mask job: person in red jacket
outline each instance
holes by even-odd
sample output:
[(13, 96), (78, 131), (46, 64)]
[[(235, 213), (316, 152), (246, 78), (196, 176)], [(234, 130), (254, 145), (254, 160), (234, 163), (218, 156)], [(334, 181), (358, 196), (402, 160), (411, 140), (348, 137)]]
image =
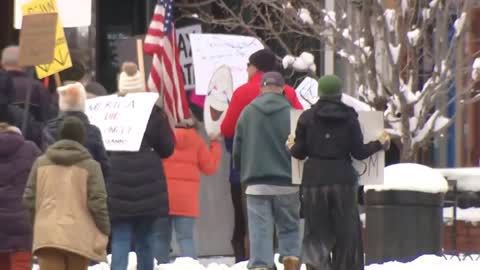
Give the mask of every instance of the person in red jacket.
[[(196, 258), (195, 244), (194, 239), (194, 229), (195, 221), (199, 216), (200, 174), (211, 175), (216, 172), (220, 164), (222, 147), (219, 141), (218, 135), (210, 135), (210, 145), (208, 146), (197, 132), (192, 121), (188, 121), (183, 125), (176, 128), (175, 133), (176, 143), (173, 155), (163, 161), (167, 181), (169, 204), (169, 211), (171, 223), (170, 231), (167, 232), (171, 238), (172, 231), (175, 231), (176, 239), (180, 249), (180, 257), (185, 257)], [(165, 246), (166, 250), (171, 246)]]
[[(234, 92), (224, 119), (221, 125), (221, 132), (225, 138), (233, 138), (235, 132), (235, 128), (239, 117), (244, 108), (260, 94), (260, 84), (264, 73), (275, 70), (276, 64), (276, 58), (272, 51), (268, 49), (263, 49), (256, 52), (249, 57), (249, 62), (247, 68), (249, 81), (245, 84), (237, 88)], [(284, 94), (291, 103), (293, 108), (302, 110), (303, 108), (297, 97), (294, 89), (286, 84)]]
[[(275, 71), (277, 66), (276, 58), (272, 51), (268, 49), (262, 49), (252, 54), (249, 58), (249, 62), (247, 66), (248, 79), (247, 83), (237, 88), (234, 92), (224, 119), (221, 125), (221, 130), (222, 134), (225, 138), (226, 149), (231, 152), (232, 143), (235, 132), (236, 125), (241, 113), (246, 106), (252, 102), (255, 98), (261, 94), (260, 88), (261, 84), (261, 80), (265, 72)], [(248, 260), (248, 251), (246, 223), (244, 207), (242, 200), (243, 191), (241, 186), (238, 172), (231, 165), (230, 172), (231, 194), (234, 211), (234, 230), (232, 240), (232, 244), (237, 262)], [(303, 108), (296, 95), (295, 91), (291, 86), (285, 85), (284, 94), (295, 109), (303, 109)]]

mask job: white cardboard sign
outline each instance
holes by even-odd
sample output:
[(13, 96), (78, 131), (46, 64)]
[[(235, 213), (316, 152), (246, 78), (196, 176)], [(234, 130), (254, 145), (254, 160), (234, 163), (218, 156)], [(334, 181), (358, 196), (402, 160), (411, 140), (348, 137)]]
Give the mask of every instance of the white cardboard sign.
[[(355, 169), (360, 175), (360, 185), (379, 185), (383, 184), (385, 161), (385, 155), (384, 151), (380, 151), (363, 161), (353, 160), (353, 165)], [(364, 137), (364, 143), (366, 143), (377, 139), (384, 129), (384, 124), (383, 113), (378, 111), (358, 111), (360, 124)], [(304, 161), (298, 160), (292, 157), (292, 184), (301, 184), (302, 180)], [(290, 119), (291, 134), (295, 134), (297, 123), (302, 111), (292, 109), (290, 114), (291, 120)]]
[[(67, 28), (72, 27), (83, 27), (90, 26), (91, 22), (92, 8), (92, 0), (56, 0), (58, 7), (60, 20), (62, 21), (63, 27)], [(14, 25), (15, 29), (21, 29), (22, 16), (22, 12), (21, 7), (25, 4), (29, 3), (33, 0), (15, 0), (15, 8)], [(43, 0), (42, 3), (41, 9), (45, 11), (45, 13), (53, 12), (53, 6), (54, 8), (53, 0)]]
[[(356, 170), (360, 175), (360, 185), (382, 185), (384, 180), (385, 155), (385, 151), (380, 151), (363, 161), (353, 160), (353, 164)], [(378, 138), (384, 130), (384, 117), (382, 112), (378, 111), (358, 111), (358, 117), (364, 138), (364, 143), (367, 143), (378, 139)]]
[(190, 39), (194, 65), (194, 72), (196, 80), (196, 94), (201, 95), (207, 95), (209, 83), (216, 70), (221, 66), (225, 65), (230, 68), (233, 76), (233, 88), (235, 89), (248, 81), (247, 69), (248, 59), (250, 55), (264, 47), (260, 41), (252, 37), (235, 35), (215, 34), (190, 34)]
[(134, 152), (139, 150), (142, 142), (148, 121), (154, 105), (159, 96), (158, 93), (135, 93), (128, 94), (124, 97), (113, 95), (99, 97), (87, 100), (86, 109), (86, 113), (91, 123), (99, 128), (102, 134), (104, 145), (108, 151), (129, 151)]
[(197, 25), (193, 25), (176, 29), (178, 50), (179, 52), (180, 63), (182, 67), (185, 84), (185, 90), (193, 90), (195, 87), (195, 80), (193, 64), (192, 52), (190, 39), (189, 35), (195, 33), (201, 33), (202, 29), (200, 24), (195, 24)]

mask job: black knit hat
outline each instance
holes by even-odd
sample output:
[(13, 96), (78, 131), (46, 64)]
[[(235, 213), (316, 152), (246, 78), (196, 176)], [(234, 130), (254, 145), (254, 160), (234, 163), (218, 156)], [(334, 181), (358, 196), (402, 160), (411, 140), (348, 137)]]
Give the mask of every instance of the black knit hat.
[(249, 58), (249, 64), (251, 64), (255, 66), (258, 70), (262, 72), (266, 72), (275, 70), (276, 66), (276, 58), (272, 51), (268, 49), (262, 49), (252, 54)]
[(84, 124), (79, 118), (72, 116), (65, 118), (59, 131), (59, 140), (70, 140), (75, 141), (81, 144), (84, 144), (86, 137), (86, 129)]

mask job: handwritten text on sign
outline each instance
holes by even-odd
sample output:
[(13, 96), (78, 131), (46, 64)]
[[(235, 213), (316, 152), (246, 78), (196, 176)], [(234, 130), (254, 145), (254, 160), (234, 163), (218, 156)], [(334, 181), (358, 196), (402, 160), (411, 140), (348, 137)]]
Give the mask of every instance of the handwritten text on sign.
[(87, 101), (87, 107), (86, 112), (92, 124), (100, 128), (105, 146), (108, 151), (138, 151), (140, 147), (152, 109), (158, 97), (158, 93), (136, 93), (134, 94), (129, 94), (124, 97), (113, 95), (95, 98)]
[[(354, 160), (353, 164), (356, 170), (360, 175), (360, 183), (363, 185), (374, 185), (383, 184), (385, 160), (385, 155), (384, 151), (381, 151), (362, 161)], [(364, 144), (378, 139), (379, 135), (384, 131), (384, 122), (383, 113), (378, 111), (358, 111), (358, 117), (364, 138)]]
[(195, 81), (193, 65), (192, 50), (191, 48), (189, 34), (196, 33), (202, 33), (201, 24), (196, 24), (198, 25), (193, 25), (181, 28), (177, 28), (176, 35), (177, 33), (177, 43), (179, 52), (180, 62), (183, 72), (183, 76), (185, 83), (185, 90), (191, 90), (195, 88)]

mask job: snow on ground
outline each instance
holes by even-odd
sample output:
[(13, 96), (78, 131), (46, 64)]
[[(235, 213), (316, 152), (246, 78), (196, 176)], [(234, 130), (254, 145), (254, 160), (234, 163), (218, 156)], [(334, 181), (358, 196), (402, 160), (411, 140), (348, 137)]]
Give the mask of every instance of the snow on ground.
[(410, 163), (400, 163), (402, 164), (397, 164), (386, 167), (384, 171), (384, 185), (369, 185), (365, 186), (365, 191), (370, 190), (382, 191), (383, 190), (399, 190), (416, 191), (430, 193), (436, 193), (447, 192), (448, 188), (448, 184), (444, 177), (436, 170), (423, 165)]
[[(476, 224), (480, 223), (480, 208), (477, 208), (474, 207), (465, 209), (457, 208), (457, 220), (461, 221), (465, 221), (467, 223), (472, 223), (476, 225)], [(454, 221), (453, 220), (453, 207), (443, 208), (443, 218), (446, 223), (449, 224)]]
[[(443, 257), (439, 257), (434, 255), (425, 255), (409, 263), (390, 262), (383, 264), (373, 264), (365, 267), (366, 270), (451, 270), (455, 269), (470, 270), (476, 270), (480, 269), (480, 261), (471, 259), (463, 260), (462, 261), (455, 257), (447, 259)], [(233, 258), (225, 257), (202, 260), (201, 258), (200, 262), (186, 258), (177, 259), (174, 263), (166, 265), (159, 265), (155, 267), (155, 270), (247, 270), (246, 262), (228, 266), (225, 262), (233, 261)], [(90, 267), (89, 270), (110, 270), (109, 265), (105, 263)], [(133, 265), (129, 265), (128, 270), (136, 270), (136, 266), (132, 264)], [(282, 265), (278, 264), (276, 269), (281, 270), (284, 269)], [(34, 266), (33, 269), (38, 270), (38, 266)], [(216, 260), (216, 262), (211, 262), (211, 260)], [(305, 270), (304, 265), (301, 270)], [(204, 262), (210, 262), (208, 264)]]
[(460, 191), (467, 191), (480, 192), (480, 168), (476, 167), (470, 168), (463, 168), (441, 169), (434, 169), (442, 174), (445, 178), (457, 181), (457, 189)]

